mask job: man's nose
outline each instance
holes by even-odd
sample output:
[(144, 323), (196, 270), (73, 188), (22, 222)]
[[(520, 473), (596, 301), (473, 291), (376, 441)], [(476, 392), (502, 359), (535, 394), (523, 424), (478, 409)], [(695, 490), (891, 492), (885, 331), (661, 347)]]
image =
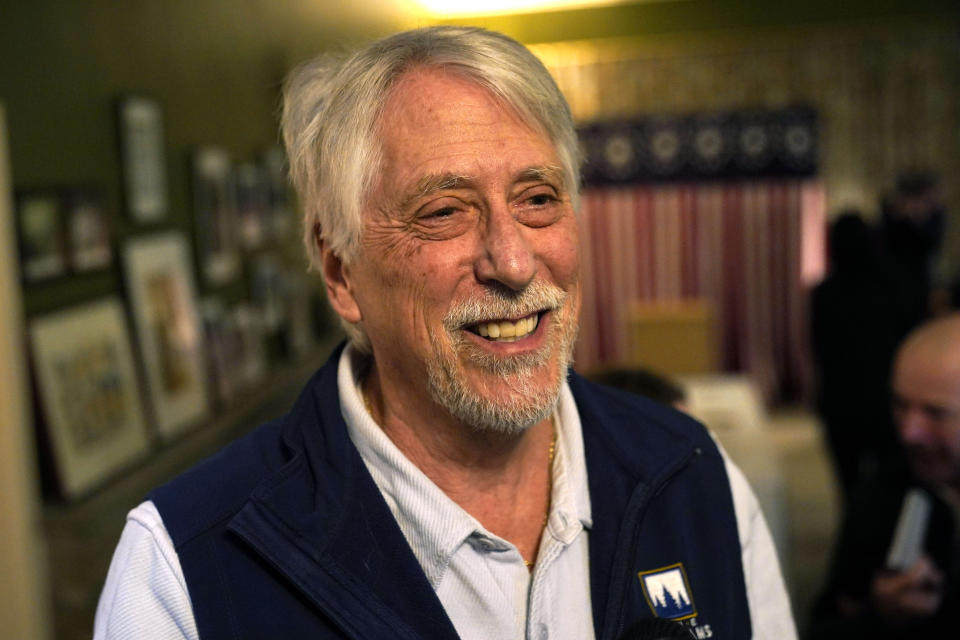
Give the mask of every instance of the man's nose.
[(903, 409), (898, 412), (897, 419), (897, 424), (901, 438), (905, 443), (918, 444), (924, 444), (928, 443), (932, 434), (928, 419), (923, 414), (923, 412), (915, 409)]
[(483, 283), (497, 282), (515, 291), (521, 290), (531, 282), (535, 275), (536, 267), (534, 254), (529, 243), (529, 237), (524, 233), (527, 228), (514, 218), (508, 206), (501, 205), (491, 209), (487, 218), (482, 241), (482, 253), (476, 262), (475, 269), (477, 279)]

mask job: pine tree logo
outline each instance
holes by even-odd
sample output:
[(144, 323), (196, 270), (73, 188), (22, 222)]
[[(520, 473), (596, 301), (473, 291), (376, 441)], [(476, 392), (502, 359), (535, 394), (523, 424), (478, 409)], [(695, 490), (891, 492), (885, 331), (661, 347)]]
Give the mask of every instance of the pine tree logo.
[(681, 562), (658, 569), (638, 573), (648, 605), (657, 617), (678, 620), (688, 619), (697, 616), (684, 568)]

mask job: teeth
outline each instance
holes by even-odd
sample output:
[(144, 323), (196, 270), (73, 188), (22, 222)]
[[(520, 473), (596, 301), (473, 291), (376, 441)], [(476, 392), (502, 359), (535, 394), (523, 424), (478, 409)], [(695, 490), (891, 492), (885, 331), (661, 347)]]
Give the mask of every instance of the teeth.
[(480, 335), (484, 337), (502, 342), (513, 342), (528, 335), (534, 331), (538, 324), (538, 315), (536, 314), (519, 320), (515, 322), (505, 321), (481, 323), (475, 327), (475, 331)]

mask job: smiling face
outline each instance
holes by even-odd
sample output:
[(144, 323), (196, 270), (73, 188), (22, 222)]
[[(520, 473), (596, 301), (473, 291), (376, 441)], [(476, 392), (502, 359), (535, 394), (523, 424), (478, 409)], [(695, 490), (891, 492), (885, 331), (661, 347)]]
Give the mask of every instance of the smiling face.
[(331, 272), (332, 257), (325, 259), (328, 288), (334, 308), (348, 321), (360, 321), (371, 343), (380, 390), (394, 411), (426, 419), (449, 415), (474, 428), (516, 433), (550, 415), (570, 361), (579, 310), (579, 269), (576, 219), (553, 145), (477, 84), (436, 68), (407, 71), (394, 87), (379, 123), (383, 158), (378, 182), (367, 202), (361, 248), (355, 259)]
[(912, 468), (921, 479), (936, 486), (947, 486), (960, 491), (960, 321), (936, 324), (933, 329), (907, 341), (896, 360), (893, 375), (894, 418)]

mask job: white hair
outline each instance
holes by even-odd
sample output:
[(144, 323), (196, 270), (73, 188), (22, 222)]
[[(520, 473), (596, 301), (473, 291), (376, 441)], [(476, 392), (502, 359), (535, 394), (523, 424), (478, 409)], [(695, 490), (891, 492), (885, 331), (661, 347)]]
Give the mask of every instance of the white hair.
[[(361, 237), (363, 208), (375, 182), (381, 163), (381, 149), (377, 137), (378, 122), (393, 87), (405, 72), (418, 68), (440, 68), (478, 83), (516, 112), (524, 123), (547, 137), (555, 147), (574, 209), (578, 209), (581, 155), (569, 106), (542, 62), (521, 44), (499, 33), (469, 27), (437, 26), (402, 32), (373, 43), (345, 57), (325, 55), (299, 66), (286, 80), (283, 93), (282, 132), (290, 164), (291, 178), (304, 207), (303, 238), (311, 268), (321, 271), (319, 238), (346, 264), (355, 257)], [(369, 343), (360, 326), (341, 321), (358, 350), (369, 352)]]
[(362, 226), (361, 210), (375, 183), (381, 152), (376, 135), (379, 118), (393, 86), (404, 72), (416, 68), (435, 67), (464, 76), (490, 91), (515, 111), (528, 126), (546, 135), (555, 147), (575, 209), (578, 205), (580, 152), (569, 107), (545, 66), (526, 47), (501, 34), (477, 28), (440, 26), (402, 32), (373, 43), (346, 57), (323, 56), (308, 62), (293, 71), (285, 82), (281, 128), (290, 164), (291, 177), (304, 206), (304, 240), (311, 267), (319, 268), (318, 234), (341, 260), (349, 263), (358, 248)]

